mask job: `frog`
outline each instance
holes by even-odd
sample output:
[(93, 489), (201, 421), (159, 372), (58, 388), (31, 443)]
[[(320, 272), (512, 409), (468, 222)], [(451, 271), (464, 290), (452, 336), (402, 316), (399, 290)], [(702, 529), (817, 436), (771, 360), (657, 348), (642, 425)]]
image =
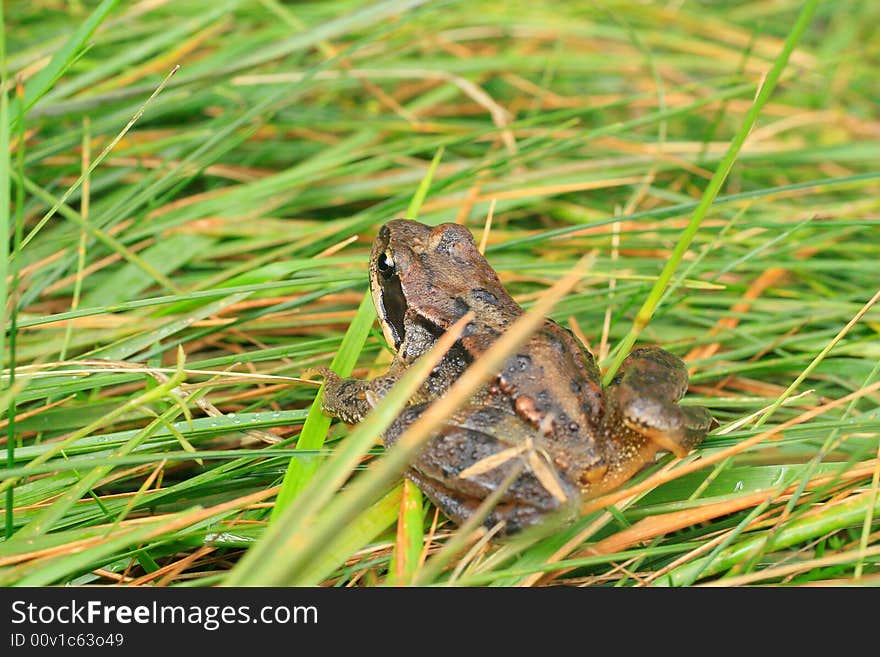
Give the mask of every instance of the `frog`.
[[(699, 446), (716, 422), (703, 407), (679, 404), (688, 387), (688, 369), (682, 360), (657, 345), (634, 348), (606, 387), (593, 354), (569, 330), (547, 317), (541, 326), (507, 359), (502, 368), (439, 428), (409, 465), (405, 473), (446, 517), (461, 526), (481, 510), (481, 504), (493, 494), (497, 500), (481, 524), (507, 536), (555, 516), (569, 521), (576, 516), (581, 503), (618, 488), (665, 451), (682, 458)], [(440, 335), (470, 312), (472, 317), (453, 346), (439, 362), (381, 437), (388, 449), (524, 312), (476, 245), (472, 232), (456, 222), (431, 225), (408, 219), (392, 219), (380, 227), (373, 242), (369, 264), (370, 290), (383, 336), (394, 354), (386, 372), (370, 379), (342, 378), (327, 368), (318, 369), (325, 379), (322, 411), (351, 425), (361, 421), (413, 363), (432, 347)]]

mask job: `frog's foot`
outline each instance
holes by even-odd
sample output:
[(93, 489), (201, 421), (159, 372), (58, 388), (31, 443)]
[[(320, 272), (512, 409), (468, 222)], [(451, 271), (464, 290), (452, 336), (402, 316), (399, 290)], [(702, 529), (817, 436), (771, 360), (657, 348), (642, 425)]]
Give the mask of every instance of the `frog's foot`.
[(314, 366), (304, 369), (301, 373), (300, 378), (306, 380), (310, 380), (316, 377), (322, 378), (326, 381), (329, 381), (333, 379), (339, 379), (340, 377), (328, 367), (324, 366)]
[(609, 387), (608, 391), (616, 403), (622, 422), (626, 427), (643, 436), (656, 445), (681, 457), (700, 444), (713, 425), (714, 420), (706, 409), (698, 407), (682, 407), (677, 404), (686, 391), (688, 376), (685, 364), (675, 356), (657, 347), (635, 349), (626, 359)]
[[(469, 496), (445, 486), (440, 482), (425, 476), (411, 468), (406, 474), (444, 515), (460, 527), (477, 512), (483, 500), (479, 498)], [(502, 501), (491, 510), (481, 524), (484, 529), (490, 530), (500, 523), (499, 535), (510, 535), (548, 519), (548, 509), (520, 504), (513, 501)], [(563, 513), (575, 511), (575, 504), (569, 504), (559, 510)]]
[(340, 419), (348, 424), (356, 424), (377, 404), (377, 397), (372, 388), (372, 382), (365, 380), (350, 378), (343, 378), (328, 368), (324, 367), (312, 367), (303, 372), (304, 377), (319, 375), (325, 379), (322, 406), (323, 412)]

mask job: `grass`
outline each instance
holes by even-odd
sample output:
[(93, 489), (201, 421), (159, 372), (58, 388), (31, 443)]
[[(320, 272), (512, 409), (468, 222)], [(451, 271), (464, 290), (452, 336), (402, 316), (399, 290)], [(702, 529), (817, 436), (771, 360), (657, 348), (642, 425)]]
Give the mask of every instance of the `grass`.
[[(880, 579), (880, 316), (877, 269), (880, 250), (880, 119), (876, 28), (880, 12), (872, 3), (570, 3), (354, 2), (282, 3), (270, 0), (205, 3), (13, 2), (5, 4), (0, 119), (0, 221), (7, 234), (0, 287), (4, 310), (2, 421), (7, 458), (0, 472), (4, 501), (0, 585), (101, 584), (200, 586), (231, 584), (628, 586), (877, 584)], [(610, 376), (632, 344), (659, 344), (686, 359), (692, 375), (686, 403), (708, 406), (721, 425), (683, 461), (666, 455), (619, 491), (585, 503), (580, 518), (498, 542), (452, 526), (400, 476), (408, 453), (382, 450), (377, 437), (417, 383), (418, 371), (401, 383), (378, 414), (352, 429), (329, 421), (314, 404), (319, 388), (301, 375), (322, 364), (363, 377), (383, 370), (390, 358), (367, 293), (367, 259), (372, 238), (385, 219), (416, 214), (424, 222), (459, 221), (471, 228), (510, 291), (535, 317), (544, 311), (582, 337)], [(431, 430), (424, 425), (402, 447), (415, 451)], [(477, 378), (464, 376), (457, 396), (465, 397)]]

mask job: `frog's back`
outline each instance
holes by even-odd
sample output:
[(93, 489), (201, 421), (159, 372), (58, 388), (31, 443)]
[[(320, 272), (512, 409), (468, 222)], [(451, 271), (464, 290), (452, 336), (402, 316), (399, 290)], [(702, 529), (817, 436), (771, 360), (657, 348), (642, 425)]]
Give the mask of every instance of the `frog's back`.
[(571, 334), (554, 322), (547, 320), (542, 328), (513, 356), (507, 362), (497, 378), (498, 393), (509, 397), (516, 413), (534, 427), (537, 434), (551, 448), (568, 449), (573, 447), (590, 452), (588, 459), (600, 460), (601, 454), (592, 454), (596, 436), (602, 421), (603, 399), (599, 371), (592, 356)]

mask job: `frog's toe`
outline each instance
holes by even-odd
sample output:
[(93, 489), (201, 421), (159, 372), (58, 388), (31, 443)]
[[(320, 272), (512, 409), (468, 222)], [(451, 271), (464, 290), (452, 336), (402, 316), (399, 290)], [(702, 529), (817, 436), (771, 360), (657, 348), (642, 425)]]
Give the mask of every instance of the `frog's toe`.
[(338, 418), (348, 424), (355, 424), (363, 419), (375, 405), (375, 397), (371, 390), (371, 381), (348, 378), (344, 379), (327, 369), (322, 402), (322, 408), (325, 413)]
[(301, 378), (310, 380), (315, 377), (320, 377), (328, 381), (334, 379), (339, 379), (339, 376), (328, 367), (324, 366), (311, 366), (302, 371)]
[(673, 402), (648, 396), (644, 390), (637, 391), (623, 384), (614, 390), (622, 421), (628, 428), (644, 436), (660, 447), (682, 457), (700, 444), (713, 425), (714, 420), (705, 408), (688, 406), (683, 407)]
[(686, 431), (700, 434), (701, 438), (713, 429), (719, 426), (718, 421), (710, 414), (708, 410), (702, 407), (690, 406), (680, 407), (684, 417)]

